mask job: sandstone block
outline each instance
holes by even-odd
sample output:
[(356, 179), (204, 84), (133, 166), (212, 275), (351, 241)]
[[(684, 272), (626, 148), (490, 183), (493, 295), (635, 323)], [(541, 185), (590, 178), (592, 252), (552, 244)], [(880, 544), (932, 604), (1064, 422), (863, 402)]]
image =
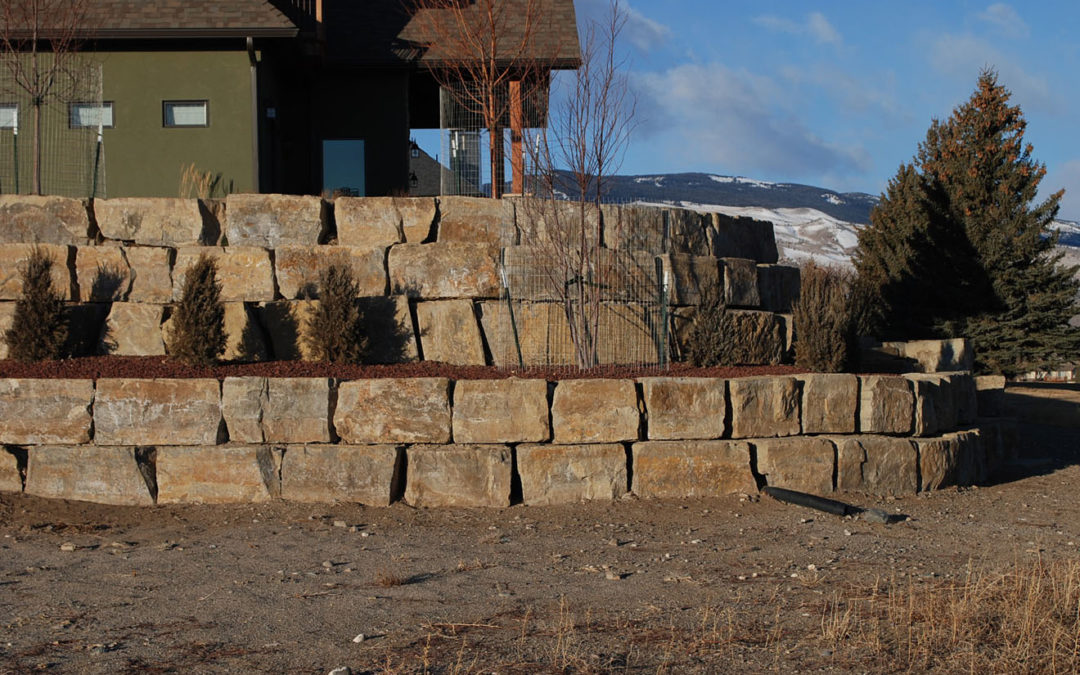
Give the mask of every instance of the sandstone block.
[(321, 198), (313, 196), (299, 196), (275, 194), (230, 194), (226, 199), (226, 235), (229, 246), (242, 246), (272, 248), (285, 244), (302, 244), (313, 245), (321, 242), (327, 230), (326, 208)]
[(853, 437), (836, 437), (832, 439), (836, 444), (838, 461), (837, 470), (837, 489), (841, 491), (855, 491), (879, 495), (897, 495), (914, 494), (918, 489), (918, 453), (912, 442), (906, 439), (883, 436), (860, 435)]
[(225, 350), (222, 356), (222, 360), (229, 361), (253, 362), (266, 360), (268, 356), (267, 342), (262, 330), (258, 323), (254, 310), (245, 303), (241, 302), (224, 302), (224, 308), (225, 312), (224, 321), (225, 332), (227, 337)]
[(105, 353), (121, 356), (157, 356), (166, 354), (162, 322), (164, 309), (162, 305), (124, 302), (113, 302), (110, 309), (101, 342)]
[(157, 447), (156, 465), (158, 490), (158, 503), (203, 503), (208, 504), (261, 502), (268, 501), (280, 495), (281, 450), (267, 446), (230, 445), (217, 447), (193, 446)]
[(499, 296), (501, 284), (498, 268), (498, 255), (499, 249), (486, 244), (455, 242), (440, 242), (428, 244), (399, 244), (390, 249), (388, 259), (391, 293), (427, 299), (462, 298), (495, 298)]
[(524, 379), (511, 378), (499, 380), (462, 380), (455, 385), (452, 416), (453, 436), (456, 443), (510, 443), (547, 441), (550, 437), (549, 415), (547, 395), (547, 381), (540, 379)]
[(757, 463), (758, 471), (765, 476), (768, 485), (820, 495), (833, 492), (833, 477), (836, 451), (829, 439), (818, 437), (790, 437), (786, 438), (753, 441), (757, 454)]
[(405, 452), (397, 446), (385, 445), (346, 446), (342, 445), (307, 445), (286, 447), (282, 458), (281, 477), (281, 496), (285, 499), (304, 502), (357, 502), (372, 506), (388, 506), (400, 490), (398, 484)]
[[(21, 492), (23, 489), (23, 478), (19, 464), (19, 460), (13, 449), (9, 448), (0, 447), (0, 492)], [(26, 450), (21, 450), (25, 457)]]
[(459, 365), (482, 365), (486, 364), (480, 329), (471, 299), (419, 302), (416, 306), (416, 316), (419, 329), (420, 343), (423, 352), (424, 360), (441, 362)]
[(229, 440), (233, 442), (260, 444), (266, 442), (262, 424), (269, 394), (268, 378), (262, 377), (225, 377), (222, 384), (222, 412), (228, 432)]
[(103, 378), (98, 380), (94, 408), (95, 443), (99, 445), (134, 445), (145, 446), (186, 445), (216, 445), (222, 425), (220, 386), (216, 379), (117, 379)]
[(318, 280), (321, 271), (334, 264), (345, 265), (351, 269), (359, 288), (359, 296), (379, 296), (387, 294), (387, 281), (385, 267), (386, 251), (385, 247), (362, 248), (351, 246), (325, 246), (283, 245), (275, 250), (274, 268), (280, 294), (287, 299), (302, 298), (315, 298), (319, 296)]
[(506, 275), (506, 285), (513, 300), (538, 301), (558, 301), (563, 295), (561, 289), (567, 277), (558, 267), (550, 246), (539, 245), (505, 246), (501, 253)]
[(707, 229), (712, 216), (683, 209), (661, 208), (650, 206), (628, 205), (621, 206), (605, 205), (602, 209), (604, 220), (604, 244), (610, 248), (659, 252), (664, 250), (695, 255), (708, 255)]
[(757, 266), (757, 273), (759, 294), (762, 309), (773, 312), (786, 313), (792, 312), (800, 294), (800, 268), (782, 265), (764, 264)]
[(772, 264), (778, 261), (778, 253), (772, 223), (744, 217), (734, 217), (715, 212), (712, 216), (712, 222), (708, 230), (709, 250), (713, 256), (724, 258), (745, 258), (760, 263)]
[(934, 438), (924, 438), (914, 440), (919, 457), (919, 464), (921, 481), (920, 490), (925, 491), (936, 490), (956, 484), (957, 458), (957, 443), (955, 435), (950, 434)]
[(955, 410), (957, 424), (965, 425), (973, 423), (978, 416), (978, 395), (974, 377), (968, 372), (943, 373), (953, 392), (952, 402)]
[(757, 267), (753, 260), (736, 258), (724, 258), (720, 261), (723, 272), (724, 296), (727, 305), (733, 307), (746, 307), (755, 308), (760, 306), (761, 302), (758, 288)]
[(330, 414), (331, 381), (326, 378), (268, 378), (267, 396), (262, 415), (262, 427), (265, 440), (271, 443), (302, 443), (331, 442)]
[(118, 246), (81, 246), (76, 248), (75, 265), (80, 300), (84, 302), (93, 301), (124, 301), (130, 292), (133, 275), (122, 248)]
[(418, 360), (418, 349), (414, 324), (408, 298), (403, 295), (386, 297), (367, 297), (359, 300), (364, 319), (364, 328), (368, 343), (368, 350), (365, 360), (371, 363), (380, 364), (413, 362)]
[(985, 447), (978, 429), (956, 432), (950, 435), (955, 439), (956, 457), (956, 485), (967, 486), (983, 482), (987, 476), (988, 466)]
[(307, 320), (318, 305), (318, 300), (296, 300), (261, 303), (255, 308), (260, 324), (265, 330), (273, 358), (277, 360), (313, 360), (308, 337)]
[(714, 440), (710, 441), (654, 441), (635, 443), (632, 448), (633, 464), (633, 478), (632, 491), (640, 497), (679, 498), (711, 497), (735, 493), (757, 494), (757, 485), (750, 468), (750, 446), (747, 442)]
[(656, 377), (639, 379), (642, 388), (647, 419), (648, 439), (655, 440), (720, 439), (726, 431), (726, 383), (724, 379)]
[(457, 196), (441, 196), (439, 200), (438, 242), (461, 242), (486, 243), (499, 246), (509, 246), (517, 243), (514, 203), (510, 200)]
[(217, 264), (217, 278), (221, 285), (221, 300), (226, 301), (268, 301), (274, 298), (273, 269), (268, 251), (261, 248), (245, 246), (231, 246), (226, 248), (214, 247), (185, 247), (177, 250), (173, 276), (173, 300), (179, 300), (182, 296), (182, 290), (187, 271), (204, 254), (214, 259)]
[(667, 254), (660, 256), (664, 266), (665, 281), (668, 289), (668, 302), (677, 305), (696, 305), (701, 303), (705, 289), (719, 288), (722, 282), (718, 258), (710, 256), (694, 256), (686, 254)]
[(964, 337), (946, 340), (918, 340), (903, 342), (886, 342), (882, 344), (884, 348), (896, 350), (901, 357), (911, 359), (917, 363), (921, 373), (936, 373), (954, 371), (972, 371), (974, 355), (969, 343)]
[(132, 302), (159, 303), (170, 303), (173, 298), (173, 290), (172, 267), (170, 261), (171, 249), (152, 247), (126, 247), (122, 249), (131, 271), (130, 291), (125, 299)]
[(90, 442), (91, 426), (91, 409), (95, 394), (93, 380), (59, 379), (10, 379), (0, 379), (0, 444), (25, 445), (83, 444)]
[(798, 383), (794, 377), (766, 377), (762, 378), (742, 378), (730, 380), (728, 385), (732, 409), (732, 438), (762, 438), (799, 435), (800, 431), (800, 400)]
[(386, 378), (343, 382), (339, 385), (337, 406), (333, 418), (336, 431), (344, 443), (367, 444), (408, 443), (446, 443), (450, 442), (452, 421), (449, 393), (449, 381), (445, 378), (419, 378), (397, 379)]
[(865, 433), (906, 435), (912, 433), (914, 417), (914, 398), (909, 381), (900, 376), (861, 376), (860, 381), (860, 410), (859, 431)]
[(555, 444), (609, 443), (635, 440), (639, 438), (640, 414), (634, 382), (629, 380), (592, 379), (562, 380), (556, 385), (551, 411)]
[[(35, 246), (34, 244), (0, 244), (0, 300), (18, 300), (22, 291), (21, 268)], [(38, 244), (43, 252), (53, 260), (51, 275), (54, 289), (58, 292), (62, 299), (69, 300), (74, 298), (72, 278), (68, 264), (70, 248), (66, 245)]]
[(505, 507), (510, 505), (511, 473), (512, 458), (510, 449), (503, 445), (414, 445), (407, 449), (407, 468), (405, 499), (413, 507), (437, 507), (441, 506), (464, 507)]
[[(401, 215), (394, 203), (395, 197), (366, 197), (362, 198), (341, 197), (334, 199), (334, 217), (336, 225), (338, 244), (368, 249), (385, 248), (405, 241)], [(434, 201), (429, 199), (432, 206), (431, 216), (434, 220)]]
[[(0, 302), (0, 335), (2, 335), (12, 328), (14, 322), (15, 302)], [(8, 359), (8, 347), (5, 340), (0, 340), (0, 359)]]
[(599, 218), (602, 211), (609, 208), (618, 214), (618, 207), (614, 205), (604, 205), (599, 212), (593, 204), (586, 204), (582, 212), (580, 202), (526, 198), (516, 200), (516, 225), (520, 243), (529, 246), (537, 246), (550, 254), (557, 250), (566, 250), (579, 245), (583, 236), (589, 248), (594, 248), (601, 239)]
[(25, 492), (29, 494), (48, 498), (67, 499), (106, 504), (142, 506), (153, 505), (155, 487), (151, 474), (142, 472), (136, 458), (137, 450), (131, 447), (43, 446), (29, 450)]
[[(507, 302), (491, 300), (477, 303), (485, 341), (489, 348), (494, 366), (511, 367), (545, 365), (568, 365), (576, 363), (575, 352), (565, 311), (561, 305), (548, 302), (513, 302), (513, 324)], [(515, 327), (518, 336), (515, 343)], [(519, 363), (519, 346), (521, 359)]]
[(976, 391), (977, 410), (979, 417), (996, 417), (1004, 414), (1004, 393), (1006, 381), (1004, 375), (987, 375), (973, 377)]
[(10, 195), (0, 195), (0, 243), (34, 243), (68, 245), (82, 245), (87, 243), (92, 236), (86, 200), (54, 196)]
[(530, 505), (544, 505), (579, 502), (585, 500), (610, 500), (620, 498), (627, 490), (627, 458), (625, 449), (619, 444), (565, 445), (526, 445), (517, 447), (517, 466), (521, 481), (523, 503)]
[(807, 434), (835, 433), (842, 434), (854, 433), (856, 429), (856, 413), (859, 396), (858, 379), (855, 375), (845, 374), (807, 374), (796, 376), (802, 383), (802, 433)]
[(95, 199), (93, 206), (96, 220), (102, 235), (107, 239), (153, 246), (186, 246), (215, 243), (208, 240), (202, 213), (197, 199), (170, 198), (137, 198)]
[(913, 433), (917, 436), (933, 436), (941, 432), (953, 429), (956, 424), (956, 413), (953, 388), (948, 378), (933, 374), (914, 373), (904, 376), (911, 382), (913, 397)]
[(394, 197), (394, 205), (401, 219), (402, 229), (407, 243), (418, 243), (432, 239), (432, 230), (435, 222), (437, 207), (435, 200), (430, 197)]
[(587, 314), (577, 313), (579, 326), (594, 325), (598, 336), (596, 347), (597, 364), (643, 364), (658, 363), (661, 349), (660, 336), (656, 326), (660, 318), (660, 312), (654, 307), (642, 304), (606, 303), (601, 305), (596, 321), (590, 319)]

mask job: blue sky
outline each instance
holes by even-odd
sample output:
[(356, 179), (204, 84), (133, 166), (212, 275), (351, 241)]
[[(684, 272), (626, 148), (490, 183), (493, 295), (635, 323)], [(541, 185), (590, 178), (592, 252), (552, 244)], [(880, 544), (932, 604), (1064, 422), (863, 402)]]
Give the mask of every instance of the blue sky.
[[(910, 161), (933, 118), (944, 119), (971, 94), (983, 66), (994, 68), (1029, 122), (1025, 138), (1034, 145), (1034, 157), (1048, 166), (1041, 195), (1066, 188), (1060, 217), (1080, 221), (1080, 2), (1074, 0), (1001, 3), (954, 1), (739, 2), (724, 0), (621, 0), (629, 18), (622, 37), (628, 54), (631, 85), (637, 96), (637, 127), (619, 173), (638, 174), (696, 171), (816, 185), (840, 190), (880, 193), (901, 162)], [(606, 14), (608, 0), (575, 0), (579, 22)]]

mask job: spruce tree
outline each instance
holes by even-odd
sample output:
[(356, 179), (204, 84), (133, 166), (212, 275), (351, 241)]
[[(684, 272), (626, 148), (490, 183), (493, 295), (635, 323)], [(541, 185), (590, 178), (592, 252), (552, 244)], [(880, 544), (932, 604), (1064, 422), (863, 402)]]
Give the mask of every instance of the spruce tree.
[(361, 289), (350, 266), (343, 264), (332, 264), (319, 272), (319, 301), (307, 319), (306, 338), (314, 359), (326, 362), (359, 363), (367, 350), (367, 339), (364, 333), (364, 318), (357, 301)]
[(40, 247), (35, 245), (19, 269), (21, 279), (22, 291), (16, 302), (12, 326), (3, 334), (10, 358), (26, 362), (62, 358), (68, 337), (68, 324), (62, 296), (54, 287), (52, 276), (53, 258)]
[(217, 266), (214, 259), (204, 254), (185, 272), (181, 298), (174, 310), (170, 344), (170, 350), (173, 356), (189, 365), (208, 366), (215, 365), (225, 350), (227, 339), (224, 326), (224, 306), (221, 300), (221, 286), (217, 279)]
[(955, 109), (945, 122), (934, 120), (911, 165), (902, 166), (871, 215), (871, 224), (860, 233), (855, 261), (860, 285), (878, 310), (869, 316), (869, 326), (882, 336), (894, 338), (969, 337), (973, 343), (978, 371), (1012, 374), (1074, 356), (1080, 345), (1080, 332), (1067, 326), (1069, 318), (1077, 311), (1075, 270), (1059, 266), (1060, 256), (1052, 251), (1058, 238), (1048, 227), (1058, 212), (1061, 190), (1040, 203), (1033, 203), (1046, 168), (1031, 157), (1033, 146), (1024, 143), (1025, 120), (1019, 107), (1009, 105), (1010, 94), (991, 71), (983, 71), (971, 99)]

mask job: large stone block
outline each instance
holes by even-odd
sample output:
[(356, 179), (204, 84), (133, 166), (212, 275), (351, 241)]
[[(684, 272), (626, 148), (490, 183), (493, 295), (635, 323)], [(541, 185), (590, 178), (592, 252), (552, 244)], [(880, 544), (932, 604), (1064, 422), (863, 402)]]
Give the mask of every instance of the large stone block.
[(921, 484), (919, 490), (926, 491), (936, 490), (956, 484), (957, 458), (957, 442), (955, 434), (947, 434), (943, 436), (932, 438), (923, 438), (914, 440), (919, 457), (919, 464)]
[(988, 474), (988, 466), (986, 449), (982, 441), (980, 429), (972, 429), (949, 434), (955, 439), (956, 457), (956, 483), (961, 486), (968, 486), (983, 482)]
[(326, 208), (321, 198), (313, 196), (299, 196), (275, 194), (230, 194), (226, 199), (226, 235), (229, 246), (247, 246), (273, 248), (286, 244), (301, 244), (312, 245), (321, 243), (327, 230)]
[(406, 243), (420, 243), (433, 240), (433, 231), (437, 210), (436, 201), (430, 197), (394, 197), (393, 201), (400, 217)]
[(723, 271), (723, 277), (724, 299), (729, 307), (739, 307), (758, 308), (761, 303), (758, 286), (757, 267), (753, 260), (737, 258), (723, 258), (720, 263)]
[(450, 382), (445, 378), (419, 378), (397, 379), (386, 378), (343, 382), (339, 385), (337, 405), (333, 420), (336, 431), (343, 442), (361, 444), (414, 443), (449, 443), (451, 436)]
[(22, 291), (21, 269), (36, 245), (53, 261), (51, 276), (54, 290), (65, 300), (74, 299), (72, 277), (69, 266), (69, 255), (73, 249), (65, 245), (43, 244), (0, 244), (0, 300), (18, 300)]
[(357, 446), (335, 445), (288, 446), (284, 452), (281, 469), (281, 495), (284, 499), (305, 502), (357, 502), (372, 506), (387, 506), (400, 492), (401, 467), (405, 451), (394, 445), (371, 445)]
[(363, 314), (364, 330), (368, 341), (365, 361), (377, 364), (416, 362), (419, 357), (415, 328), (408, 298), (402, 294), (397, 296), (360, 298), (359, 302)]
[(226, 336), (226, 344), (222, 359), (228, 361), (254, 362), (267, 360), (269, 352), (266, 339), (256, 317), (256, 312), (244, 302), (225, 302), (224, 307), (224, 325)]
[(976, 391), (978, 417), (996, 417), (1004, 414), (1004, 394), (1006, 379), (1004, 375), (986, 375), (973, 377)]
[(174, 503), (243, 503), (268, 501), (280, 495), (281, 450), (267, 446), (230, 445), (216, 447), (192, 446), (157, 447), (156, 462), (158, 493), (158, 504)]
[(317, 246), (283, 245), (275, 250), (274, 267), (279, 293), (287, 299), (319, 297), (318, 281), (321, 271), (334, 264), (343, 265), (351, 269), (358, 286), (358, 297), (386, 295), (387, 281), (385, 263), (387, 250), (383, 247), (363, 248), (351, 246)]
[(183, 287), (187, 272), (203, 254), (215, 260), (217, 267), (217, 278), (221, 286), (221, 300), (226, 301), (268, 301), (274, 298), (273, 267), (267, 249), (247, 246), (231, 246), (226, 248), (216, 247), (187, 247), (178, 249), (173, 274), (173, 299), (178, 301), (182, 297)]
[(859, 432), (864, 433), (905, 435), (912, 433), (914, 420), (914, 397), (909, 380), (899, 376), (860, 376), (860, 409)]
[(664, 250), (695, 255), (708, 255), (707, 229), (711, 219), (709, 215), (683, 209), (661, 208), (650, 206), (629, 205), (619, 206), (607, 205), (602, 210), (604, 221), (604, 240), (607, 247), (628, 250), (640, 250), (658, 253)]
[(120, 356), (159, 356), (166, 354), (162, 323), (164, 307), (161, 305), (125, 302), (113, 302), (106, 320), (101, 342), (104, 353)]
[(640, 414), (635, 385), (632, 380), (592, 379), (562, 380), (556, 385), (551, 411), (555, 444), (607, 443), (639, 440)]
[(571, 340), (569, 325), (563, 305), (549, 302), (513, 302), (513, 322), (506, 301), (489, 300), (477, 303), (485, 341), (489, 348), (493, 364), (502, 367), (510, 367), (546, 365), (570, 365), (576, 363), (574, 346)]
[(426, 299), (459, 298), (495, 298), (499, 296), (501, 284), (498, 268), (499, 249), (486, 244), (455, 242), (441, 242), (428, 244), (402, 244), (391, 247), (388, 256), (388, 263), (391, 292)]
[(661, 256), (664, 267), (665, 280), (668, 290), (668, 302), (677, 305), (697, 305), (701, 303), (703, 295), (707, 289), (717, 289), (721, 287), (722, 279), (718, 258), (710, 256), (694, 256), (686, 254), (666, 254)]
[(425, 360), (461, 365), (485, 365), (486, 361), (479, 325), (472, 301), (466, 299), (419, 302), (416, 306), (416, 317), (418, 325), (421, 349)]
[[(15, 306), (16, 302), (0, 302), (0, 335), (2, 335), (12, 328), (14, 322)], [(9, 350), (6, 340), (0, 340), (0, 359), (7, 359)]]
[(734, 217), (715, 212), (712, 216), (712, 223), (708, 230), (709, 250), (713, 256), (724, 258), (747, 258), (759, 263), (773, 264), (778, 261), (778, 252), (772, 223), (744, 217)]
[(198, 199), (156, 198), (120, 198), (94, 201), (93, 207), (99, 230), (106, 239), (153, 246), (188, 246), (214, 243), (213, 236), (208, 236)]
[(80, 301), (87, 302), (91, 301), (100, 302), (122, 301), (126, 299), (131, 289), (133, 275), (122, 248), (118, 246), (81, 246), (76, 249), (75, 266)]
[(802, 382), (802, 434), (825, 434), (830, 433), (849, 434), (856, 432), (856, 415), (859, 396), (859, 385), (857, 376), (848, 374), (808, 374), (796, 376)]
[(763, 264), (757, 266), (757, 272), (759, 295), (762, 309), (773, 312), (786, 313), (792, 312), (800, 294), (800, 268), (782, 265)]
[(171, 258), (172, 253), (171, 249), (154, 247), (124, 247), (122, 251), (131, 270), (131, 287), (126, 299), (132, 302), (159, 303), (170, 303), (173, 298), (173, 286)]
[(151, 446), (180, 445), (215, 445), (222, 430), (220, 386), (216, 379), (117, 379), (103, 378), (98, 380), (94, 408), (95, 443), (99, 445), (128, 445)]
[(19, 459), (15, 452), (19, 451), (25, 458), (26, 451), (22, 449), (17, 450), (13, 448), (4, 447), (0, 447), (0, 492), (21, 492), (23, 489), (23, 479), (22, 470), (19, 465)]
[(904, 376), (911, 382), (913, 397), (913, 434), (917, 436), (932, 436), (956, 427), (955, 391), (948, 377), (932, 374), (915, 373)]
[(581, 246), (584, 239), (587, 248), (594, 249), (602, 240), (599, 218), (602, 211), (609, 208), (618, 213), (618, 206), (603, 206), (599, 212), (593, 204), (582, 205), (578, 202), (526, 197), (515, 200), (516, 224), (520, 243), (529, 246), (535, 246), (555, 256)]
[(25, 445), (80, 444), (89, 443), (91, 436), (91, 409), (95, 396), (93, 380), (59, 379), (0, 379), (0, 444)]
[(647, 435), (650, 440), (718, 439), (724, 436), (726, 429), (726, 383), (724, 379), (656, 377), (658, 378), (640, 378), (647, 417)]
[(973, 423), (978, 418), (978, 393), (974, 378), (970, 372), (942, 373), (947, 380), (952, 391), (952, 403), (955, 410), (957, 424), (964, 425)]
[(628, 490), (627, 459), (625, 448), (619, 444), (564, 445), (536, 445), (526, 444), (517, 447), (517, 466), (521, 481), (523, 503), (530, 505), (544, 505), (579, 502), (585, 500), (610, 500), (620, 498)]
[(510, 378), (499, 380), (463, 380), (456, 383), (454, 390), (452, 411), (453, 437), (456, 443), (511, 443), (547, 441), (550, 437), (549, 412), (547, 394), (547, 381), (540, 379), (524, 379)]
[(10, 195), (0, 195), (0, 243), (35, 243), (69, 245), (82, 245), (88, 243), (92, 236), (86, 200), (52, 196)]
[(916, 362), (921, 373), (936, 373), (956, 371), (972, 371), (974, 354), (966, 337), (946, 340), (918, 340), (903, 342), (883, 342), (883, 348), (895, 350), (902, 357), (910, 359)]
[(407, 470), (405, 500), (414, 507), (475, 507), (479, 506), (505, 507), (510, 505), (512, 461), (510, 448), (504, 445), (414, 445), (407, 449)]
[(257, 444), (267, 442), (262, 425), (269, 394), (268, 377), (248, 377), (225, 377), (222, 383), (222, 399), (221, 406), (228, 433), (228, 437), (231, 442), (251, 443)]
[(764, 475), (768, 485), (815, 494), (824, 494), (832, 492), (836, 450), (829, 439), (821, 437), (791, 437), (752, 441), (757, 452), (757, 471)]
[(713, 440), (709, 441), (654, 441), (635, 443), (632, 448), (633, 466), (632, 491), (640, 497), (677, 498), (712, 497), (735, 493), (756, 494), (757, 485), (750, 467), (750, 446), (747, 442)]
[(762, 438), (798, 435), (800, 431), (800, 400), (798, 383), (794, 377), (765, 377), (761, 378), (742, 378), (730, 380), (728, 384), (732, 410), (732, 438)]
[(660, 362), (660, 354), (665, 348), (659, 326), (662, 314), (655, 305), (636, 303), (605, 303), (600, 306), (595, 319), (591, 318), (589, 310), (577, 313), (577, 325), (588, 326), (596, 332), (596, 356), (598, 365), (615, 364), (654, 364)]
[[(378, 247), (384, 249), (392, 245), (405, 241), (401, 215), (395, 205), (395, 197), (366, 197), (362, 198), (341, 197), (334, 199), (334, 219), (336, 224), (338, 244), (369, 249)], [(434, 201), (429, 199), (432, 206), (432, 220), (434, 217)]]
[(510, 200), (455, 196), (444, 196), (439, 198), (438, 242), (462, 242), (485, 243), (500, 246), (509, 246), (517, 243), (514, 203)]
[(308, 322), (310, 315), (317, 308), (318, 300), (297, 300), (260, 303), (256, 309), (256, 314), (270, 344), (271, 356), (277, 360), (313, 360), (309, 337)]
[(506, 286), (512, 299), (516, 301), (559, 301), (564, 294), (562, 290), (567, 275), (559, 268), (551, 247), (542, 245), (505, 246), (501, 251), (502, 263), (506, 276)]
[(841, 491), (853, 491), (890, 496), (913, 494), (918, 491), (918, 453), (912, 442), (906, 439), (883, 436), (859, 435), (860, 436), (835, 437), (831, 439), (837, 446), (837, 489)]
[(74, 500), (106, 504), (142, 506), (153, 505), (155, 487), (151, 472), (142, 472), (136, 458), (137, 449), (129, 447), (43, 446), (29, 449), (25, 493), (41, 497)]
[(267, 397), (262, 414), (263, 437), (269, 443), (304, 443), (329, 442), (333, 439), (330, 426), (331, 381), (326, 378), (275, 378), (268, 379)]

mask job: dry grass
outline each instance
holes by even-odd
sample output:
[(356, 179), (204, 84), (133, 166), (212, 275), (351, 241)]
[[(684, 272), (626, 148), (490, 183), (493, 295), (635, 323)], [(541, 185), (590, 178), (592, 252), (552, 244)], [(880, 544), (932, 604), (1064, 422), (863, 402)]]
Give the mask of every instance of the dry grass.
[(380, 587), (386, 588), (402, 586), (408, 583), (409, 577), (402, 575), (394, 570), (386, 569), (381, 569), (375, 573), (374, 583)]
[(1000, 573), (970, 566), (961, 581), (918, 588), (914, 583), (874, 587), (866, 597), (846, 598), (836, 597), (824, 607), (821, 619), (821, 639), (855, 663), (915, 672), (960, 670), (987, 673), (1080, 673), (1080, 561), (1046, 562), (1040, 559), (1028, 564), (1013, 564)]

